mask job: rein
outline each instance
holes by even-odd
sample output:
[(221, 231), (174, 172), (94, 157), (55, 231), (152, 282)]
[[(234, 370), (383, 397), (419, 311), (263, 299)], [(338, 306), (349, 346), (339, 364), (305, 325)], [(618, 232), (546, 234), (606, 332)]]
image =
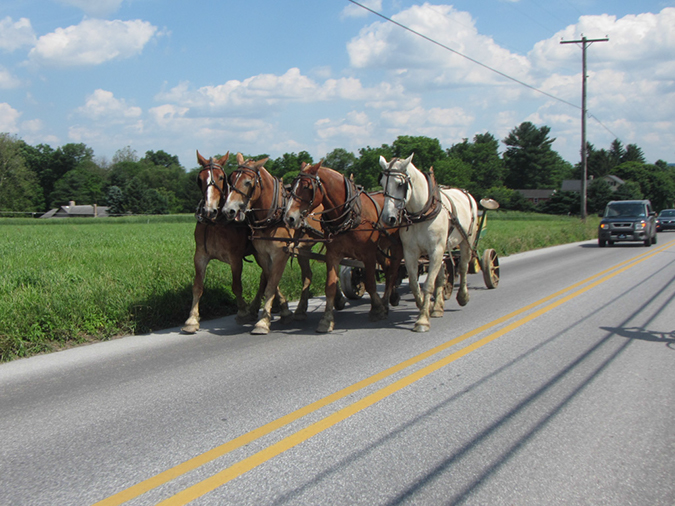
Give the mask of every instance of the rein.
[[(424, 206), (419, 212), (411, 213), (406, 209), (406, 205), (408, 190), (412, 191), (413, 187), (412, 182), (408, 174), (389, 169), (382, 172), (387, 179), (384, 191), (385, 197), (391, 198), (395, 203), (395, 207), (398, 211), (401, 222), (405, 221), (408, 225), (421, 222), (435, 218), (440, 212), (443, 206), (440, 194), (440, 189), (435, 180), (433, 173), (423, 173), (427, 182), (429, 196)], [(405, 185), (405, 189), (403, 197), (397, 197), (391, 194), (387, 191), (390, 177), (398, 178), (402, 178)], [(391, 163), (396, 162), (394, 158)]]

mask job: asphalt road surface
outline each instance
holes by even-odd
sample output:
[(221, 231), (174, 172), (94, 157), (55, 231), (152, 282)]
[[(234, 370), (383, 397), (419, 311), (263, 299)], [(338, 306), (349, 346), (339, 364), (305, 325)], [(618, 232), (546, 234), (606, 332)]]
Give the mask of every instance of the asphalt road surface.
[(328, 335), (314, 333), (321, 313), (320, 299), (313, 299), (309, 320), (284, 326), (275, 321), (268, 336), (252, 336), (231, 317), (203, 323), (197, 335), (181, 335), (177, 329), (102, 343), (0, 365), (0, 505), (182, 504), (215, 505), (338, 505), (421, 504), (520, 505), (573, 504), (608, 505), (675, 505), (675, 233), (660, 233), (656, 246), (622, 245), (600, 249), (591, 241), (501, 258), (501, 281), (497, 289), (487, 290), (480, 274), (469, 276), (471, 302), (464, 308), (449, 299), (443, 318), (432, 320), (432, 330), (424, 335), (411, 332), (417, 310), (405, 285), (402, 301), (384, 322), (369, 323), (367, 296), (336, 314), (336, 330)]

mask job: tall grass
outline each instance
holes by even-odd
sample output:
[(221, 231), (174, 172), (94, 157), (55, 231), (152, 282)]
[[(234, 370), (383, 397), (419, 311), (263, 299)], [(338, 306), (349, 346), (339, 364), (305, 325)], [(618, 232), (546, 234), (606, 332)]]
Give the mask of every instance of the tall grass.
[[(107, 219), (72, 219), (56, 220), (0, 219), (0, 360), (4, 361), (81, 343), (178, 326), (187, 318), (192, 298), (194, 239), (194, 216), (172, 216)], [(485, 235), (479, 243), (481, 249), (492, 247), (502, 256), (530, 249), (595, 237), (597, 222), (590, 219), (586, 225), (574, 218), (545, 217), (539, 215), (492, 212), (489, 216)], [(204, 294), (200, 303), (200, 314), (206, 319), (232, 314), (236, 311), (231, 285), (230, 267), (214, 260), (208, 267)], [(297, 262), (292, 262), (286, 269), (280, 289), (291, 299), (299, 297), (301, 278)], [(257, 288), (260, 270), (256, 264), (246, 264), (244, 278), (245, 297), (249, 301)], [(313, 295), (322, 294), (325, 281), (324, 263), (313, 261)]]

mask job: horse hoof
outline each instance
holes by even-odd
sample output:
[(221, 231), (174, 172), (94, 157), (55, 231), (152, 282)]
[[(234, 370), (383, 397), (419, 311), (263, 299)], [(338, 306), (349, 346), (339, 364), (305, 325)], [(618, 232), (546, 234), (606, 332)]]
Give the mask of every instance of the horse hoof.
[(288, 324), (295, 320), (293, 313), (288, 313), (290, 314), (286, 314), (280, 317), (280, 322), (283, 324)]
[(433, 318), (440, 318), (444, 316), (444, 311), (442, 310), (434, 310), (431, 314), (430, 316)]
[(293, 319), (297, 321), (303, 321), (307, 320), (308, 316), (307, 313), (303, 312), (301, 313), (296, 313), (293, 315)]
[(257, 325), (252, 329), (251, 334), (254, 335), (267, 335), (269, 332), (269, 328), (268, 328), (264, 326), (259, 326)]
[(338, 310), (342, 310), (345, 308), (346, 304), (346, 298), (342, 297), (338, 298), (336, 298), (334, 302), (334, 309)]
[(461, 297), (458, 294), (457, 300), (458, 304), (463, 307), (464, 306), (466, 306), (469, 301), (469, 296)]
[(334, 321), (327, 322), (321, 321), (318, 326), (316, 330), (316, 332), (321, 333), (329, 333), (333, 331), (334, 327)]
[(427, 332), (430, 330), (430, 326), (429, 325), (421, 324), (416, 324), (413, 329), (414, 332), (423, 333), (423, 332)]
[(379, 310), (381, 311), (372, 312), (372, 310), (369, 314), (369, 321), (373, 322), (380, 321), (386, 319), (388, 315), (386, 310)]
[(188, 334), (195, 334), (199, 328), (199, 324), (188, 324), (190, 325), (185, 325), (181, 330), (183, 333)]
[(245, 325), (243, 324), (251, 323), (257, 320), (257, 315), (254, 315), (246, 313), (241, 315), (239, 313), (235, 318), (235, 322), (240, 325)]
[(393, 292), (390, 297), (389, 301), (392, 306), (398, 306), (401, 298), (399, 294), (397, 292)]

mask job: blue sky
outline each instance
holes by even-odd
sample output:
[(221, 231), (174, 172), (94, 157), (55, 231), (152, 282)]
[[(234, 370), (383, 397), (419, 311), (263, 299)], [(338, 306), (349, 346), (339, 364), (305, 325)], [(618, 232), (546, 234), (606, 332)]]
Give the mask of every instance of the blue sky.
[(588, 51), (588, 140), (598, 148), (608, 148), (614, 138), (641, 146), (648, 161), (675, 161), (675, 0), (484, 0), (427, 3), (403, 0), (363, 0), (359, 2), (468, 57), (548, 94), (539, 93), (416, 36), (346, 0), (177, 1), (173, 0), (4, 0), (0, 5), (0, 132), (9, 132), (31, 144), (45, 143), (55, 147), (74, 141), (89, 145), (101, 161), (110, 161), (117, 150), (129, 146), (141, 156), (148, 150), (164, 150), (177, 156), (187, 169), (196, 166), (195, 149), (208, 156), (231, 151), (255, 155), (307, 151), (317, 160), (337, 147), (357, 152), (359, 148), (391, 143), (400, 135), (422, 135), (438, 138), (444, 148), (487, 131), (501, 139), (523, 121), (550, 126), (554, 149), (573, 164), (580, 159), (581, 49), (574, 44), (560, 45), (560, 40), (609, 37), (609, 42), (592, 44)]

